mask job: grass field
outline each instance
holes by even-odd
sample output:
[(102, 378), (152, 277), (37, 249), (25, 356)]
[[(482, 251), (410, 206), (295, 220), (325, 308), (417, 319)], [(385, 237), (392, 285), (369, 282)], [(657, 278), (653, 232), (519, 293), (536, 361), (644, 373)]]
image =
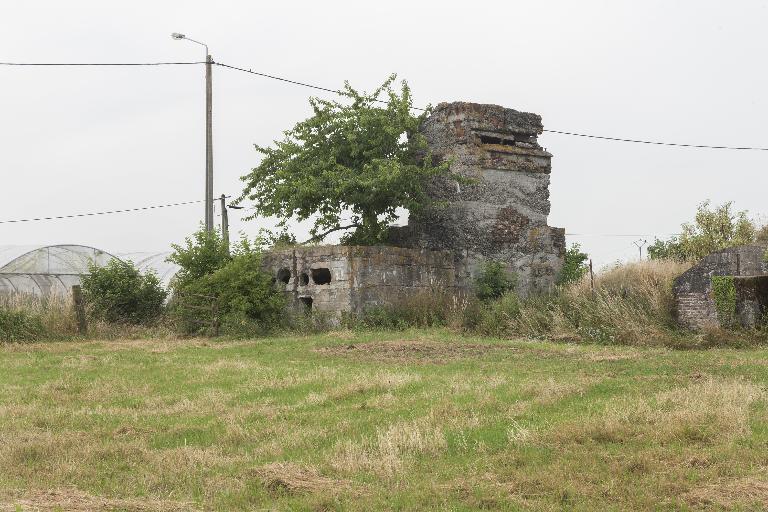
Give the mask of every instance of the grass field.
[(192, 340), (76, 342), (0, 346), (0, 510), (478, 510), (611, 510), (762, 509), (768, 507), (768, 349), (691, 351), (559, 344), (461, 337), (445, 330), (378, 333), (337, 332), (319, 336), (241, 341)]

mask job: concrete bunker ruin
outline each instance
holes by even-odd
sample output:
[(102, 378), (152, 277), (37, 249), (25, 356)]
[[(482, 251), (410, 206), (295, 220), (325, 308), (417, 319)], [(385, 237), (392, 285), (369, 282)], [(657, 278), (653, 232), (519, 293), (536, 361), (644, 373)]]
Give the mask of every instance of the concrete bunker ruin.
[(753, 327), (765, 320), (765, 316), (768, 312), (768, 262), (765, 261), (766, 247), (761, 245), (746, 245), (726, 249), (709, 254), (694, 266), (674, 280), (673, 289), (677, 316), (680, 324), (686, 328), (697, 329), (722, 326), (725, 320), (719, 310), (713, 287), (713, 277), (732, 277), (735, 307), (733, 320), (743, 327)]
[(538, 144), (537, 137), (544, 129), (539, 115), (491, 105), (458, 102), (440, 104), (420, 128), (436, 161), (450, 161), (452, 171), (465, 178), (466, 184), (450, 178), (440, 178), (431, 183), (429, 195), (447, 206), (430, 208), (416, 216), (411, 216), (408, 226), (393, 229), (391, 239), (393, 245), (434, 250), (447, 250), (454, 254), (457, 265), (466, 272), (461, 281), (468, 286), (479, 271), (484, 261), (493, 260), (502, 262), (519, 277), (519, 292), (523, 295), (547, 290), (552, 287), (563, 263), (565, 247), (564, 229), (547, 226), (547, 218), (550, 212), (549, 189), (552, 155)]
[(360, 312), (369, 307), (381, 306), (420, 292), (427, 292), (438, 289), (450, 292), (457, 291), (456, 280), (456, 270), (451, 253), (444, 251), (433, 251), (382, 246), (372, 247), (348, 246), (317, 246), (313, 247), (301, 247), (272, 251), (264, 255), (263, 265), (275, 272), (281, 268), (290, 268), (292, 275), (300, 277), (287, 282), (277, 281), (277, 285), (294, 298), (294, 304), (309, 309), (331, 313)]
[[(547, 226), (547, 217), (550, 211), (549, 190), (552, 155), (538, 144), (537, 137), (544, 130), (540, 116), (494, 105), (456, 102), (439, 104), (421, 127), (432, 157), (436, 162), (451, 161), (451, 171), (467, 179), (439, 178), (429, 184), (428, 193), (438, 206), (428, 208), (419, 215), (411, 214), (408, 226), (391, 228), (388, 244), (376, 247), (336, 246), (299, 247), (273, 251), (265, 256), (264, 264), (294, 301), (319, 311), (358, 313), (368, 307), (386, 304), (419, 292), (439, 291), (453, 294), (470, 293), (484, 262), (491, 260), (501, 262), (518, 277), (518, 292), (524, 295), (548, 290), (553, 286), (564, 261), (565, 247), (564, 229)], [(283, 270), (288, 269), (288, 281)]]

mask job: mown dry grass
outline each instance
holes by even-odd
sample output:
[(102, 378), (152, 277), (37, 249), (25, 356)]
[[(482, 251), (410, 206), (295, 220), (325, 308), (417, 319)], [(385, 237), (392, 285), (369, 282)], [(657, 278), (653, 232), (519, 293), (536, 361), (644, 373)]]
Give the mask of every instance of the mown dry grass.
[(561, 426), (553, 435), (556, 440), (581, 443), (591, 441), (621, 443), (639, 439), (663, 445), (675, 441), (698, 443), (709, 443), (730, 441), (750, 434), (749, 410), (756, 401), (764, 402), (767, 393), (763, 387), (741, 379), (710, 378), (696, 383), (659, 392), (648, 398), (630, 397), (616, 400), (602, 410), (594, 411), (592, 417)]
[(190, 340), (75, 342), (0, 347), (0, 510), (479, 510), (696, 510), (700, 509), (755, 510), (766, 508), (768, 441), (768, 349), (673, 351), (667, 349), (558, 344), (458, 337), (444, 330), (391, 333), (349, 333), (243, 341)]
[(331, 458), (331, 464), (334, 468), (346, 473), (353, 473), (361, 471), (370, 471), (382, 477), (392, 477), (402, 470), (412, 457), (421, 456), (436, 455), (447, 449), (447, 443), (442, 428), (426, 418), (414, 421), (394, 423), (385, 429), (377, 429), (375, 436), (356, 441), (343, 440), (337, 447), (337, 453)]
[(110, 499), (81, 492), (73, 488), (38, 490), (0, 496), (0, 512), (17, 512), (21, 510), (28, 510), (38, 512), (56, 512), (60, 511), (75, 512), (87, 512), (99, 510), (108, 510), (132, 512), (184, 512), (201, 510), (195, 504), (168, 500), (136, 499)]

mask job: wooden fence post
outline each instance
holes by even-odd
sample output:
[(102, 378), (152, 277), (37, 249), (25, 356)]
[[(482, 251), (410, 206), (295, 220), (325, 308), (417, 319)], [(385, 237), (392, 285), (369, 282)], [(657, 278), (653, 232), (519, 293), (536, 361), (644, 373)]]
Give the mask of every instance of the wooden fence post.
[(87, 324), (84, 304), (81, 287), (80, 285), (72, 285), (72, 291), (73, 303), (77, 322), (77, 326), (79, 334), (87, 334)]
[(594, 297), (595, 290), (594, 289), (594, 279), (593, 266), (592, 259), (590, 259), (589, 262), (589, 270), (590, 276), (591, 292)]

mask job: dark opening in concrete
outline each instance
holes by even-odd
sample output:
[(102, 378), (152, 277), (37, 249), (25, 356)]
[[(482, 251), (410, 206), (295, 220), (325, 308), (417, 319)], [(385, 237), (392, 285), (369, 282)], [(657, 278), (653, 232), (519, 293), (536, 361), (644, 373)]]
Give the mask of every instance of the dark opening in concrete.
[(307, 273), (301, 273), (299, 277), (299, 284), (303, 286), (307, 285), (309, 282), (309, 277)]
[(280, 268), (277, 274), (277, 280), (285, 284), (288, 284), (290, 280), (291, 274), (290, 270), (287, 268)]
[(510, 146), (514, 146), (514, 139), (510, 138), (504, 138), (499, 136), (481, 135), (480, 136), (481, 143), (486, 144), (505, 145)]
[(312, 309), (313, 300), (312, 297), (299, 297), (300, 302), (304, 305), (306, 310), (309, 311)]
[(314, 283), (319, 285), (328, 284), (331, 282), (331, 271), (327, 268), (317, 268), (315, 269), (311, 269), (312, 279)]

